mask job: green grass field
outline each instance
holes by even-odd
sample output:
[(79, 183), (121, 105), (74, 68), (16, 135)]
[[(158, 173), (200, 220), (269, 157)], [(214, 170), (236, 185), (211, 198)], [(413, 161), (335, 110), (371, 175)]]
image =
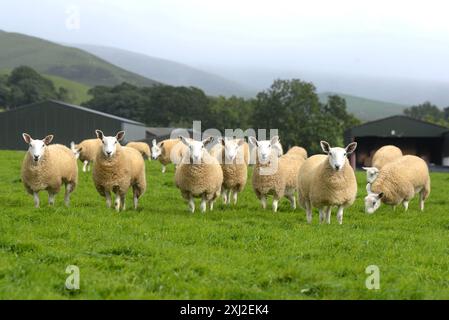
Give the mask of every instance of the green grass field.
[[(147, 163), (148, 190), (142, 199), (138, 212), (129, 209), (119, 214), (105, 207), (104, 200), (95, 191), (90, 174), (80, 173), (79, 186), (73, 195), (71, 208), (65, 208), (62, 203), (62, 193), (58, 195), (55, 207), (48, 207), (45, 194), (40, 194), (43, 205), (39, 210), (33, 207), (32, 197), (26, 194), (20, 180), (20, 169), (23, 152), (0, 151), (0, 299), (114, 299), (118, 298), (157, 299), (438, 299), (449, 298), (449, 211), (448, 198), (449, 174), (432, 174), (432, 190), (425, 213), (418, 212), (416, 199), (412, 201), (408, 212), (383, 207), (373, 215), (363, 213), (364, 173), (358, 173), (359, 195), (355, 204), (345, 212), (343, 225), (337, 225), (334, 212), (331, 225), (319, 225), (317, 212), (312, 225), (307, 225), (304, 210), (291, 211), (286, 200), (282, 201), (278, 214), (261, 210), (250, 185), (245, 189), (236, 208), (224, 208), (220, 201), (213, 212), (190, 214), (173, 181), (173, 166), (163, 175), (158, 162)], [(64, 286), (67, 275), (65, 271), (68, 265), (77, 265), (80, 270), (80, 291), (68, 291)], [(376, 264), (380, 269), (380, 290), (368, 290), (365, 286), (365, 267)], [(127, 208), (132, 206), (128, 197)]]

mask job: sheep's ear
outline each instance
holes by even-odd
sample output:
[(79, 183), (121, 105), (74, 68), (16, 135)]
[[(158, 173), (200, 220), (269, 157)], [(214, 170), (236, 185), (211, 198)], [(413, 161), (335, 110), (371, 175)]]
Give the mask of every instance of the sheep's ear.
[(74, 141), (71, 141), (70, 145), (70, 149), (75, 150), (76, 149)]
[(320, 145), (324, 153), (328, 154), (329, 153), (331, 148), (328, 142), (324, 141), (320, 141)]
[(49, 145), (53, 139), (55, 137), (52, 135), (47, 135), (43, 140), (45, 144), (45, 145)]
[(25, 133), (23, 133), (22, 136), (25, 142), (28, 144), (33, 140), (31, 136), (29, 134)]
[(384, 194), (383, 192), (382, 192), (378, 194), (377, 197), (379, 199), (383, 198)]
[(356, 150), (357, 144), (357, 142), (353, 142), (349, 144), (348, 145), (345, 149), (347, 154), (351, 154), (352, 153)]
[(239, 139), (238, 144), (240, 146), (241, 146), (245, 143), (245, 139), (243, 138), (241, 139)]
[(363, 170), (368, 171), (370, 168), (371, 167), (362, 167)]
[(248, 140), (252, 145), (257, 146), (258, 146), (258, 142), (256, 138), (252, 136), (251, 135), (248, 139)]
[(273, 136), (270, 141), (271, 145), (273, 145), (279, 142), (280, 141), (279, 136), (275, 135), (277, 136)]
[(75, 151), (79, 152), (77, 153), (79, 153), (84, 149), (81, 147)]
[(223, 145), (224, 147), (225, 145), (225, 139), (221, 137), (217, 137), (217, 142)]
[(202, 141), (203, 145), (205, 146), (213, 141), (214, 137), (212, 136), (211, 136), (207, 138)]
[[(183, 136), (179, 136), (180, 141), (186, 145), (187, 146), (189, 146), (190, 145), (188, 140), (187, 138)], [(161, 146), (162, 148), (162, 143)]]
[(125, 135), (125, 131), (119, 131), (116, 135), (117, 142), (118, 141), (124, 140), (123, 139)]
[(96, 129), (98, 130), (95, 130), (96, 135), (98, 139), (103, 140), (104, 136), (104, 133), (100, 130)]
[(152, 142), (152, 146), (156, 146), (157, 144), (157, 143), (156, 139), (153, 139)]

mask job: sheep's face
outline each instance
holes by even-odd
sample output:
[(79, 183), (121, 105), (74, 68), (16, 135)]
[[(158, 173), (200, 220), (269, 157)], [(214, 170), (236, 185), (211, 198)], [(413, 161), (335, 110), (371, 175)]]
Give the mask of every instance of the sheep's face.
[(28, 151), (31, 155), (32, 159), (35, 163), (39, 162), (39, 160), (41, 160), (44, 153), (47, 145), (50, 144), (53, 138), (53, 135), (49, 135), (47, 136), (42, 140), (36, 139), (32, 139), (32, 138), (29, 134), (25, 133), (22, 134), (24, 140), (29, 146)]
[(333, 169), (336, 171), (342, 170), (346, 162), (347, 155), (348, 155), (355, 151), (357, 144), (356, 142), (350, 143), (346, 148), (334, 147), (333, 148), (325, 141), (321, 141), (320, 144), (323, 150), (328, 156), (328, 160), (331, 167)]
[(224, 148), (225, 158), (226, 162), (231, 163), (235, 160), (237, 156), (239, 151), (240, 145), (241, 147), (244, 143), (244, 139), (234, 140), (229, 140), (225, 138), (220, 138), (219, 140), (222, 144)]
[(158, 158), (162, 153), (163, 141), (160, 146), (158, 146), (155, 139), (152, 140), (151, 156), (153, 160), (159, 159)]
[(368, 183), (373, 183), (374, 181), (377, 177), (379, 173), (379, 169), (378, 169), (375, 167), (363, 167), (364, 170), (366, 170), (367, 180)]
[(205, 148), (205, 146), (213, 140), (213, 137), (210, 137), (202, 141), (198, 141), (180, 136), (180, 140), (188, 147), (188, 152), (190, 159), (190, 163), (193, 164), (201, 164), (203, 159), (204, 153), (205, 152), (207, 152)]
[(373, 214), (380, 206), (381, 204), (381, 200), (384, 194), (382, 193), (378, 194), (374, 193), (370, 193), (365, 197), (364, 202), (365, 200), (365, 212), (369, 214)]
[(270, 160), (273, 151), (276, 156), (279, 156), (280, 152), (278, 145), (279, 143), (279, 138), (278, 136), (274, 136), (271, 140), (267, 140), (259, 141), (254, 137), (249, 137), (249, 142), (257, 147), (257, 155), (259, 163), (263, 164), (267, 164)]
[(115, 136), (104, 136), (103, 132), (100, 130), (96, 130), (97, 137), (102, 141), (102, 151), (104, 155), (108, 158), (109, 158), (113, 157), (116, 153), (117, 149), (117, 145), (119, 145), (119, 141), (120, 141), (124, 138), (125, 132), (123, 131), (118, 132)]

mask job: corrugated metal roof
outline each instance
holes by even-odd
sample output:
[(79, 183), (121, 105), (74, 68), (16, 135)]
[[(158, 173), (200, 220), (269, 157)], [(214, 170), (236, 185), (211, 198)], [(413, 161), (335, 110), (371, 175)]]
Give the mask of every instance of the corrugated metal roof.
[(347, 131), (347, 135), (354, 137), (361, 137), (365, 136), (378, 137), (441, 137), (444, 133), (448, 131), (448, 128), (442, 126), (416, 119), (403, 115), (397, 115), (389, 117), (365, 123), (352, 128)]
[(26, 108), (34, 107), (43, 103), (50, 102), (54, 104), (66, 107), (74, 108), (82, 111), (92, 113), (123, 122), (144, 126), (144, 124), (136, 121), (120, 117), (106, 113), (95, 110), (88, 108), (63, 102), (61, 101), (49, 99), (49, 100), (34, 103), (22, 106), (19, 107), (14, 109), (3, 112), (1, 114), (5, 114)]

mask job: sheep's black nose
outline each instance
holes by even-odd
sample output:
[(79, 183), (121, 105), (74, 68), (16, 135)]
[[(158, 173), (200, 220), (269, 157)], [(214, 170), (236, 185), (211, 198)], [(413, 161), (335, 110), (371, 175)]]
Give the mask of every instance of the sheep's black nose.
[(34, 156), (34, 160), (37, 161), (39, 158), (39, 156)]
[(110, 151), (105, 152), (108, 154), (106, 155), (111, 155), (112, 152)]
[(337, 170), (341, 169), (340, 168), (340, 166), (336, 165), (335, 168)]

